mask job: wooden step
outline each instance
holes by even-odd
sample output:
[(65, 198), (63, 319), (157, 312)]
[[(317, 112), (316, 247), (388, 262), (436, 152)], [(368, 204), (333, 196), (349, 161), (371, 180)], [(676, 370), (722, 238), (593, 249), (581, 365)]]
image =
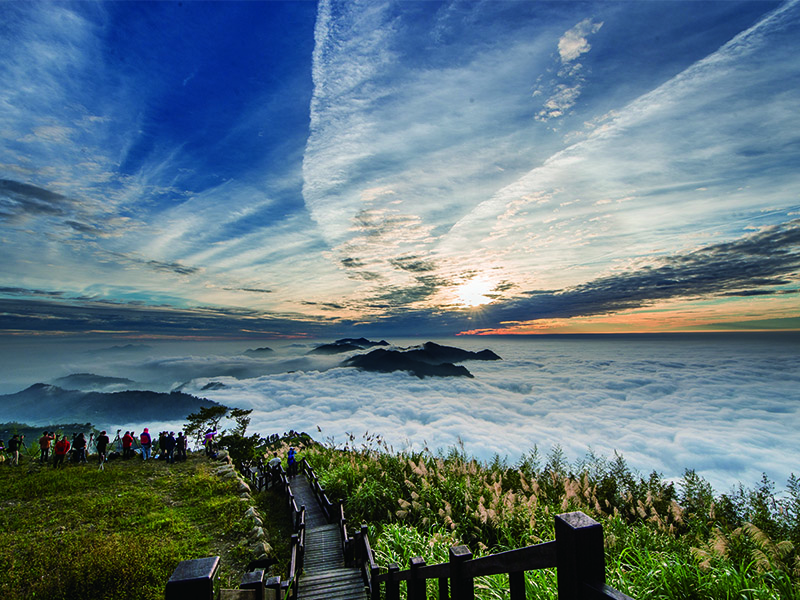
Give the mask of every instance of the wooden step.
[(256, 590), (245, 590), (223, 589), (220, 592), (219, 600), (257, 600)]
[(345, 567), (340, 532), (338, 524), (328, 524), (305, 477), (299, 476), (290, 483), (298, 507), (304, 505), (306, 509), (305, 551), (303, 565), (303, 571), (298, 580), (298, 600), (367, 600), (367, 594), (361, 574), (358, 569)]

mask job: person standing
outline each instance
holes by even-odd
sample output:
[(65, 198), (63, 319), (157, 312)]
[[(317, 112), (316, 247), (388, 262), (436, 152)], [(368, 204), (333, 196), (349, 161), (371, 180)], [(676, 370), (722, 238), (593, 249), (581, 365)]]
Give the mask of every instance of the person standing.
[(290, 447), (288, 454), (287, 460), (288, 464), (288, 475), (291, 479), (296, 475), (297, 471), (296, 455), (294, 447)]
[(186, 454), (187, 443), (187, 439), (181, 430), (178, 435), (176, 441), (176, 448), (177, 456), (176, 460), (180, 462), (185, 461), (187, 457)]
[(214, 438), (217, 432), (209, 428), (205, 434), (203, 443), (205, 447), (206, 456), (214, 456)]
[(7, 451), (11, 458), (10, 466), (19, 466), (19, 450), (23, 443), (24, 435), (22, 439), (18, 434), (14, 434), (8, 444)]
[(281, 467), (281, 460), (279, 457), (277, 452), (273, 452), (273, 458), (268, 462), (268, 466), (273, 477), (277, 478), (279, 471)]
[(133, 434), (127, 430), (122, 438), (123, 455), (123, 459), (128, 459), (132, 456)]
[(99, 470), (104, 472), (104, 465), (106, 458), (107, 448), (110, 440), (105, 430), (103, 430), (95, 441), (99, 460)]
[(173, 432), (169, 432), (169, 434), (165, 434), (163, 445), (163, 450), (166, 459), (169, 464), (174, 464), (174, 453), (177, 443)]
[(161, 431), (158, 437), (158, 453), (155, 457), (160, 460), (166, 459), (165, 445), (166, 433), (167, 432)]
[(64, 460), (70, 449), (70, 443), (65, 434), (60, 440), (58, 435), (56, 436), (54, 461), (53, 468), (59, 468), (59, 466), (64, 464)]
[(150, 456), (152, 441), (148, 428), (144, 428), (143, 432), (141, 434), (139, 439), (142, 451), (143, 460), (147, 460)]
[(40, 437), (39, 442), (41, 454), (40, 455), (40, 463), (43, 464), (47, 462), (48, 460), (51, 447), (51, 443), (54, 439), (53, 433), (51, 432), (44, 431), (42, 437)]
[(73, 447), (75, 454), (75, 462), (87, 463), (86, 452), (87, 444), (84, 433), (80, 432), (74, 439)]

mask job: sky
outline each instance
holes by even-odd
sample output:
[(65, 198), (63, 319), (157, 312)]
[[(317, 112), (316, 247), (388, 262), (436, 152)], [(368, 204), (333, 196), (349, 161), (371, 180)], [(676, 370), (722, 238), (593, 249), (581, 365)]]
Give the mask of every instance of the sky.
[(0, 334), (11, 336), (212, 339), (746, 330), (800, 330), (800, 37), (800, 2), (738, 1), (558, 2), (323, 0), (316, 2), (0, 2)]

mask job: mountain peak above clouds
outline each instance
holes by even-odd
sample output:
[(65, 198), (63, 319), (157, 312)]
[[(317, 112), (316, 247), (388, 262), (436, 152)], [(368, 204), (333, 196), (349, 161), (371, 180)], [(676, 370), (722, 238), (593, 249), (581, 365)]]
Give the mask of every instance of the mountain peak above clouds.
[(74, 373), (69, 375), (58, 378), (54, 380), (54, 384), (64, 389), (77, 390), (98, 390), (112, 386), (127, 386), (129, 387), (136, 383), (128, 378), (118, 377), (102, 376), (89, 373)]
[(249, 356), (257, 356), (255, 357), (262, 356), (271, 354), (275, 353), (273, 349), (268, 347), (260, 347), (258, 348), (245, 350), (243, 354)]
[(384, 340), (377, 342), (372, 341), (362, 337), (363, 338), (345, 338), (337, 340), (332, 343), (320, 345), (310, 351), (309, 354), (336, 354), (353, 351), (360, 350), (377, 346), (389, 346), (390, 344)]
[(364, 370), (382, 372), (407, 371), (420, 378), (428, 376), (453, 376), (474, 377), (465, 367), (453, 363), (469, 360), (502, 360), (500, 356), (487, 349), (477, 352), (468, 351), (459, 348), (440, 345), (433, 342), (427, 342), (421, 346), (400, 350), (388, 350), (380, 348), (365, 354), (357, 354), (344, 361), (342, 366), (351, 366)]

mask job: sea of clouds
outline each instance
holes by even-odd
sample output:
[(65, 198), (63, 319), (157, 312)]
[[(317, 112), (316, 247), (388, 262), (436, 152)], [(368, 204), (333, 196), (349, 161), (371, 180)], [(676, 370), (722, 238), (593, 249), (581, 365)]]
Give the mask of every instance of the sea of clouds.
[[(800, 356), (798, 338), (748, 336), (579, 337), (522, 339), (492, 338), (463, 338), (435, 341), (472, 350), (491, 348), (503, 361), (464, 363), (475, 378), (418, 378), (403, 372), (371, 373), (336, 366), (348, 355), (324, 356), (306, 355), (315, 344), (270, 344), (277, 352), (260, 358), (241, 354), (255, 345), (162, 345), (75, 352), (48, 366), (50, 378), (73, 372), (129, 377), (148, 389), (179, 389), (235, 407), (253, 409), (250, 430), (265, 434), (305, 430), (318, 439), (343, 444), (348, 435), (378, 434), (395, 449), (447, 449), (462, 442), (467, 453), (488, 461), (497, 453), (513, 464), (536, 446), (545, 454), (558, 445), (573, 462), (590, 452), (610, 458), (619, 451), (631, 467), (645, 476), (655, 469), (667, 479), (679, 479), (687, 468), (694, 469), (722, 492), (739, 482), (753, 487), (764, 472), (782, 487), (791, 473), (800, 474)], [(223, 389), (202, 389), (211, 382), (223, 383)], [(406, 346), (424, 340), (398, 340), (399, 345)]]

